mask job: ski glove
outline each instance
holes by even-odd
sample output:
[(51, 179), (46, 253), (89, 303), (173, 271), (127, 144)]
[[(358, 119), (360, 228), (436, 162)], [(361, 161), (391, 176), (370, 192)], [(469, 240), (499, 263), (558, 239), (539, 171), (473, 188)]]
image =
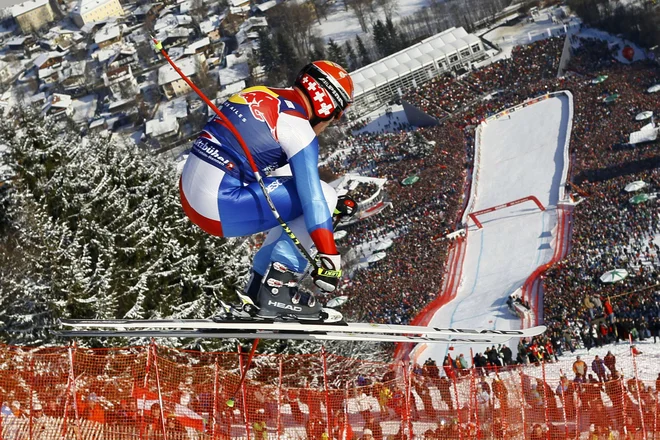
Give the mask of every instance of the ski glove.
[(319, 253), (317, 256), (317, 260), (318, 264), (312, 273), (314, 284), (326, 292), (333, 292), (336, 288), (341, 278), (342, 272), (340, 268), (341, 262), (341, 258), (339, 254), (333, 255), (329, 254)]
[(338, 198), (336, 207), (333, 214), (335, 216), (339, 215), (343, 217), (351, 217), (355, 212), (357, 208), (357, 203), (352, 197), (344, 195), (339, 197)]

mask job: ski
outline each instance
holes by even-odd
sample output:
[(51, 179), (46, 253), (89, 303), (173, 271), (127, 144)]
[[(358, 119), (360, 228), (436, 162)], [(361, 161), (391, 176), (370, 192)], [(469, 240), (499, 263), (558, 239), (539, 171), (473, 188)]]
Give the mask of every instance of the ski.
[(541, 334), (546, 330), (546, 326), (539, 326), (526, 329), (512, 330), (439, 328), (419, 326), (367, 323), (351, 323), (343, 322), (328, 324), (312, 321), (308, 323), (303, 321), (279, 321), (252, 319), (229, 320), (221, 322), (217, 322), (210, 319), (184, 319), (132, 320), (104, 320), (62, 319), (61, 323), (65, 326), (77, 328), (83, 327), (125, 329), (131, 328), (156, 329), (174, 329), (232, 331), (261, 331), (268, 330), (284, 332), (323, 332), (346, 333), (417, 335), (423, 335), (427, 337), (452, 339), (469, 337), (474, 340), (490, 339), (496, 336), (511, 338), (530, 338)]
[(135, 338), (214, 338), (229, 339), (233, 338), (240, 339), (276, 339), (334, 341), (351, 341), (374, 342), (442, 343), (455, 344), (500, 344), (508, 341), (512, 337), (503, 335), (492, 335), (487, 338), (456, 337), (428, 336), (415, 336), (342, 332), (312, 332), (260, 331), (252, 330), (227, 332), (191, 330), (72, 330), (55, 332), (59, 336), (70, 338), (108, 338), (112, 337)]

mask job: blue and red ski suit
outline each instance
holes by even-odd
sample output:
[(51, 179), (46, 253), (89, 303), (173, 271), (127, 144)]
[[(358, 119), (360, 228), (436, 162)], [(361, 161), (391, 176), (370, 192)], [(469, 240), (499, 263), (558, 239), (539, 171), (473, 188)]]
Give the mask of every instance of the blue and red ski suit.
[[(301, 98), (294, 89), (276, 89), (263, 87), (250, 87), (230, 97), (221, 107), (221, 111), (242, 136), (257, 166), (264, 177), (264, 182), (271, 198), (281, 216), (308, 251), (314, 244), (320, 253), (337, 254), (333, 235), (331, 214), (336, 204), (337, 196), (333, 188), (320, 180), (318, 170), (318, 142)], [(184, 211), (191, 221), (208, 233), (216, 236), (231, 237), (250, 235), (271, 229), (264, 243), (255, 257), (253, 270), (263, 276), (270, 263), (276, 261), (284, 264), (294, 272), (303, 272), (307, 263), (290, 238), (285, 234), (272, 213), (238, 141), (220, 118), (216, 117), (208, 122), (195, 142), (183, 169), (180, 181), (180, 195)], [(285, 165), (290, 165), (290, 173), (283, 172)]]

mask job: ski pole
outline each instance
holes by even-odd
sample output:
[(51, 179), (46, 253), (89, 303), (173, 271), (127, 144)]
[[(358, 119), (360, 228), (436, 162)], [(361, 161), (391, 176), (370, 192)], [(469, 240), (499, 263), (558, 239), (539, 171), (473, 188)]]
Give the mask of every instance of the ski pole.
[(171, 59), (163, 47), (162, 43), (152, 36), (155, 50), (159, 51), (178, 74), (209, 107), (215, 112), (222, 122), (225, 127), (232, 133), (240, 145), (245, 154), (255, 178), (259, 184), (271, 211), (285, 232), (293, 242), (296, 247), (308, 262), (315, 268), (319, 267), (318, 263), (310, 255), (287, 224), (282, 218), (270, 197), (257, 166), (248, 148), (239, 132), (221, 111), (204, 94), (179, 68)]
[(249, 370), (254, 353), (259, 342), (259, 339), (254, 339), (250, 353), (249, 353), (245, 368), (243, 370), (238, 384), (235, 390), (232, 394), (230, 398), (226, 401), (226, 405), (232, 409), (235, 403), (235, 398), (237, 394), (241, 389), (246, 377), (247, 371)]

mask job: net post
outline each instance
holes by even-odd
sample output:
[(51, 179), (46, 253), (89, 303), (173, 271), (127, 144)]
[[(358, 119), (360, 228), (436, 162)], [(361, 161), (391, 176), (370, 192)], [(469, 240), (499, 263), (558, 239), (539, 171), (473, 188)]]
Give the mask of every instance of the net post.
[(214, 377), (213, 394), (213, 398), (211, 412), (211, 417), (210, 417), (212, 425), (211, 433), (213, 439), (216, 439), (216, 429), (217, 421), (216, 423), (217, 415), (217, 409), (218, 391), (219, 385), (218, 383), (219, 379), (218, 360), (216, 355), (214, 362)]
[(146, 402), (146, 393), (148, 383), (148, 379), (152, 361), (152, 355), (151, 346), (148, 347), (147, 354), (147, 361), (145, 375), (143, 383), (142, 394), (142, 401), (143, 403), (142, 408), (140, 411), (140, 423), (139, 432), (140, 440), (144, 440), (144, 417)]
[(411, 402), (410, 395), (411, 397), (412, 379), (412, 365), (408, 357), (404, 370), (405, 391), (406, 413), (406, 425), (408, 432), (408, 437), (411, 438), (413, 437), (412, 412)]
[[(245, 384), (244, 380), (241, 384), (241, 392), (242, 398), (243, 416), (245, 425), (246, 433), (248, 439), (251, 437), (250, 432), (248, 412), (246, 394)], [(237, 349), (239, 364), (239, 371), (243, 372), (242, 348), (240, 344), (241, 343), (237, 344)], [(247, 374), (247, 371), (244, 373)]]
[(68, 349), (70, 363), (69, 374), (71, 382), (71, 389), (74, 412), (75, 421), (74, 430), (77, 440), (81, 440), (80, 425), (80, 418), (78, 409), (77, 404), (77, 394), (76, 390), (74, 366), (75, 351), (77, 351), (77, 345), (75, 341), (69, 346), (69, 351)]
[(33, 403), (34, 395), (34, 383), (35, 379), (34, 368), (34, 354), (30, 354), (29, 372), (30, 378), (30, 384), (28, 388), (30, 393), (29, 406), (29, 440), (33, 440), (33, 413), (34, 401)]
[[(482, 439), (479, 412), (480, 408), (478, 398), (478, 393), (476, 383), (476, 379), (474, 375), (474, 366), (469, 370), (470, 376), (470, 397), (469, 401), (471, 406), (474, 405), (474, 409), (470, 411), (470, 415), (468, 423), (472, 421), (472, 415), (474, 415), (474, 419), (477, 432), (477, 439)], [(472, 347), (470, 347), (470, 355), (473, 360), (473, 354)], [(476, 403), (476, 405), (473, 404)]]
[[(457, 418), (459, 426), (459, 440), (462, 440), (463, 436), (462, 429), (460, 428), (461, 424), (461, 410), (458, 391), (457, 384), (457, 372), (453, 371), (453, 376), (452, 378), (454, 391), (456, 402), (456, 410)], [(450, 362), (450, 368), (453, 370), (454, 368), (453, 362), (452, 358), (448, 354)], [(469, 411), (469, 405), (468, 408)]]
[(321, 349), (322, 362), (323, 368), (324, 389), (326, 412), (326, 427), (329, 438), (331, 435), (332, 417), (332, 413), (329, 402), (328, 378), (327, 377), (327, 357), (324, 345), (322, 345)]
[[(643, 435), (643, 440), (647, 440), (647, 434), (645, 424), (644, 416), (642, 408), (642, 403), (640, 391), (640, 386), (639, 373), (637, 367), (636, 359), (636, 355), (632, 349), (632, 336), (630, 333), (629, 336), (631, 343), (631, 347), (630, 352), (632, 357), (634, 374), (635, 380), (636, 390), (638, 405), (638, 409), (641, 423), (641, 427)], [(655, 413), (657, 418), (657, 407)], [(657, 400), (656, 403), (657, 406)]]
[(400, 428), (399, 428), (401, 433), (405, 433), (409, 416), (408, 398), (407, 375), (407, 362), (402, 359), (400, 363), (401, 372), (403, 376), (403, 408), (401, 413)]
[(524, 437), (526, 438), (527, 429), (526, 424), (526, 418), (525, 414), (526, 406), (525, 398), (523, 390), (525, 389), (524, 384), (523, 369), (519, 368), (518, 372), (519, 372), (520, 381), (521, 385), (521, 402), (520, 400), (521, 418), (522, 428)]
[[(544, 389), (543, 393), (544, 399), (544, 416), (545, 428), (549, 427), (548, 400), (549, 396), (546, 390), (550, 388), (546, 380), (546, 367), (545, 369), (546, 361), (541, 362), (542, 372), (542, 377)], [(555, 395), (552, 395), (553, 400)]]
[(160, 382), (160, 378), (159, 369), (157, 361), (156, 345), (154, 340), (152, 339), (150, 346), (150, 350), (152, 350), (153, 354), (153, 358), (156, 377), (157, 388), (159, 404), (160, 408), (161, 428), (163, 437), (164, 440), (167, 440), (167, 435), (165, 423), (165, 419), (163, 402), (161, 386)]
[(276, 422), (277, 426), (276, 427), (277, 439), (280, 440), (282, 433), (282, 399), (283, 377), (283, 358), (281, 357), (279, 358), (278, 379), (278, 391), (277, 400), (278, 412)]
[(616, 379), (618, 380), (620, 387), (620, 396), (622, 403), (622, 431), (628, 435), (628, 430), (626, 424), (627, 420), (626, 401), (626, 393), (623, 376)]

